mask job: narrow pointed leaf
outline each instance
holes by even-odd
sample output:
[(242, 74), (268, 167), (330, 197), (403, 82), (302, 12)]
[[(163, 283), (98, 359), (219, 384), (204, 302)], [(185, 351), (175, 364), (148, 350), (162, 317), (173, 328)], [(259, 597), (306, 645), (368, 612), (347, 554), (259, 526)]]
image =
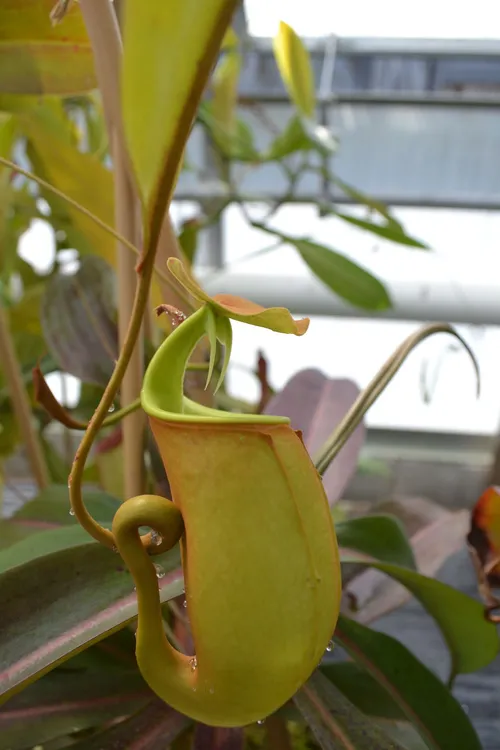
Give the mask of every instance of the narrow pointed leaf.
[(336, 663), (325, 663), (320, 666), (320, 671), (344, 694), (346, 698), (364, 713), (370, 716), (392, 720), (405, 720), (405, 715), (401, 708), (375, 678), (355, 661), (347, 661)]
[[(314, 456), (335, 428), (341, 421), (360, 393), (359, 389), (353, 381), (345, 379), (329, 379), (318, 370), (306, 369), (294, 375), (277, 395), (270, 399), (264, 413), (289, 417), (293, 428), (302, 431), (304, 442), (310, 454)], [(355, 471), (366, 432), (364, 423), (360, 422), (351, 436), (324, 474), (323, 483), (330, 503), (334, 504), (340, 499)]]
[(404, 646), (395, 639), (372, 630), (341, 615), (335, 633), (335, 640), (384, 687), (425, 741), (430, 750), (481, 750), (481, 746), (473, 726), (459, 703), (453, 696), (445, 685)]
[(63, 23), (53, 26), (50, 20), (50, 13), (55, 4), (53, 0), (17, 0), (13, 3), (4, 1), (0, 5), (0, 92), (15, 94), (44, 94), (73, 95), (91, 91), (96, 85), (92, 52), (78, 4), (72, 3), (65, 16)]
[(449, 648), (452, 662), (452, 675), (473, 672), (485, 667), (495, 659), (499, 650), (499, 639), (496, 627), (485, 619), (483, 606), (477, 601), (457, 590), (439, 581), (422, 575), (404, 567), (355, 557), (343, 557), (341, 562), (374, 567), (396, 580), (408, 589), (422, 604), (436, 621), (440, 628)]
[(315, 88), (314, 77), (309, 54), (301, 40), (292, 28), (285, 23), (281, 21), (278, 33), (273, 41), (273, 46), (276, 62), (286, 89), (300, 114), (307, 118), (311, 118), (314, 114), (315, 104)]
[(422, 242), (408, 235), (400, 229), (400, 225), (388, 223), (384, 225), (362, 219), (340, 212), (333, 212), (336, 216), (344, 221), (367, 231), (389, 241), (399, 244), (420, 249), (429, 250), (428, 246)]
[(124, 31), (124, 52), (122, 86), (123, 117), (127, 142), (140, 190), (148, 216), (163, 217), (164, 209), (170, 197), (181, 163), (184, 149), (198, 105), (236, 5), (236, 0), (215, 0), (209, 3), (201, 3), (197, 0), (177, 0), (173, 2), (153, 3), (142, 0), (128, 0), (125, 8)]
[(294, 697), (294, 702), (311, 729), (322, 750), (404, 750), (401, 746), (388, 737), (381, 729), (355, 707), (318, 669)]
[(336, 533), (340, 546), (359, 551), (374, 557), (382, 562), (392, 563), (416, 570), (416, 562), (411, 546), (401, 523), (396, 517), (387, 515), (372, 515), (353, 519), (336, 524)]
[(363, 309), (378, 311), (385, 310), (392, 306), (390, 298), (383, 284), (372, 274), (343, 255), (331, 249), (304, 239), (297, 239), (287, 238), (287, 241), (295, 247), (311, 270), (322, 282), (338, 295), (353, 305)]
[[(137, 602), (132, 579), (118, 555), (91, 540), (81, 527), (59, 529), (40, 533), (7, 549), (0, 554), (0, 600), (2, 604), (2, 617), (0, 621), (0, 639), (2, 646), (0, 657), (0, 703), (71, 656), (122, 627), (137, 615)], [(160, 598), (165, 601), (183, 592), (182, 572), (179, 568), (178, 549), (154, 559), (167, 573), (159, 582)]]

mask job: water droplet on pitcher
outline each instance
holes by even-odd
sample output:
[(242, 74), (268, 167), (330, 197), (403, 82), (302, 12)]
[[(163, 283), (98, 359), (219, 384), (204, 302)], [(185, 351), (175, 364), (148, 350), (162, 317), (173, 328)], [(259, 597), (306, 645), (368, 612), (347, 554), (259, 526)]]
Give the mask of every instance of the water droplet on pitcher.
[(330, 641), (329, 641), (326, 647), (326, 651), (328, 652), (332, 652), (334, 647), (334, 644), (332, 640)]
[(190, 668), (191, 666), (191, 671), (196, 671), (197, 667), (197, 657), (195, 656), (189, 660)]
[(182, 606), (184, 607), (182, 608), (187, 608), (188, 604), (187, 606), (187, 600), (184, 600)]
[(166, 574), (164, 569), (163, 569), (161, 565), (155, 563), (154, 566), (156, 572), (156, 576), (158, 579), (162, 579)]
[(461, 704), (461, 706), (465, 714), (469, 714), (469, 710), (470, 710), (468, 705), (466, 704)]
[(163, 543), (163, 538), (160, 533), (152, 529), (151, 534), (151, 538), (150, 536), (152, 546), (159, 546)]
[(75, 516), (75, 512), (73, 508), (70, 508), (69, 513), (70, 516)]
[(262, 719), (257, 721), (257, 724), (261, 726), (264, 725), (265, 721), (265, 719)]

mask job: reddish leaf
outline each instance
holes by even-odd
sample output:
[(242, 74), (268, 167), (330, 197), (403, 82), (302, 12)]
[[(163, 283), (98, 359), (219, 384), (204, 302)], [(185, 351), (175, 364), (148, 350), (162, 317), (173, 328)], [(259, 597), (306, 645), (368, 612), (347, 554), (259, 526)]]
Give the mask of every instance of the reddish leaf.
[(153, 695), (137, 671), (102, 671), (97, 680), (95, 672), (86, 673), (79, 670), (67, 673), (55, 671), (35, 683), (6, 703), (0, 710), (0, 750), (16, 747), (35, 746), (60, 736), (97, 725), (135, 710), (151, 700)]
[[(298, 373), (288, 382), (282, 391), (270, 400), (265, 409), (266, 414), (288, 416), (294, 429), (302, 431), (305, 444), (310, 454), (314, 455), (337, 426), (359, 394), (359, 389), (352, 381), (345, 379), (329, 379), (318, 370), (308, 369)], [(325, 473), (323, 481), (330, 504), (337, 502), (341, 497), (355, 471), (359, 454), (365, 438), (365, 426), (360, 424)]]
[(220, 728), (207, 726), (198, 722), (196, 726), (193, 739), (192, 750), (243, 750), (244, 746), (244, 737), (243, 730), (238, 728)]
[(478, 578), (480, 592), (484, 599), (491, 619), (496, 622), (500, 622), (500, 616), (491, 614), (491, 612), (500, 608), (500, 600), (492, 592), (492, 588), (500, 588), (500, 487), (491, 486), (481, 495), (472, 512), (470, 530), (467, 539)]
[(160, 700), (155, 700), (134, 715), (118, 724), (70, 746), (74, 750), (102, 750), (106, 748), (113, 748), (113, 750), (165, 750), (191, 723), (190, 719), (176, 712)]

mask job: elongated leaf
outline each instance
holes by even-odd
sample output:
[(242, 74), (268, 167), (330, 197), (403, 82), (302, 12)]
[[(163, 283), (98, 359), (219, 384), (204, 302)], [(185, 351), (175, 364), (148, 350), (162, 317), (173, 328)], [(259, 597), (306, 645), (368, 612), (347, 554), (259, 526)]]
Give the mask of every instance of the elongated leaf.
[(384, 225), (365, 220), (340, 212), (334, 212), (336, 216), (346, 222), (365, 230), (382, 238), (398, 244), (405, 245), (411, 247), (428, 250), (428, 246), (405, 233), (398, 224), (388, 223)]
[(483, 606), (477, 601), (441, 582), (396, 565), (354, 557), (344, 557), (343, 561), (366, 566), (370, 566), (385, 573), (410, 590), (437, 622), (449, 647), (452, 661), (452, 675), (473, 672), (485, 667), (497, 656), (499, 649), (499, 638), (495, 626), (484, 618)]
[(309, 55), (301, 40), (292, 28), (285, 23), (281, 21), (278, 33), (273, 41), (274, 54), (281, 77), (290, 96), (300, 114), (307, 118), (311, 118), (314, 114), (315, 104), (315, 88), (314, 77)]
[[(310, 454), (314, 455), (340, 422), (359, 395), (359, 389), (352, 381), (345, 379), (329, 379), (318, 370), (308, 369), (300, 372), (291, 378), (282, 390), (267, 403), (265, 410), (266, 414), (290, 417), (292, 428), (302, 431), (304, 442)], [(340, 499), (355, 471), (359, 454), (366, 435), (364, 424), (362, 421), (324, 474), (323, 481), (329, 502), (333, 504)]]
[(402, 524), (396, 517), (387, 515), (375, 515), (352, 519), (336, 524), (336, 532), (340, 546), (363, 552), (383, 562), (393, 563), (416, 570), (415, 558)]
[(56, 274), (47, 283), (41, 309), (42, 325), (45, 338), (61, 368), (84, 381), (105, 386), (114, 368), (114, 362), (117, 356), (117, 328), (115, 320), (114, 289), (115, 278), (112, 269), (102, 258), (90, 256), (82, 258), (80, 267), (74, 275)]
[[(38, 521), (56, 524), (69, 525), (74, 525), (74, 519), (69, 513), (70, 505), (67, 485), (50, 485), (39, 493), (35, 498), (24, 505), (15, 515), (16, 520)], [(120, 504), (118, 498), (101, 491), (84, 490), (83, 496), (86, 506), (92, 516), (100, 522), (111, 523), (116, 510)]]
[[(124, 567), (119, 556), (90, 539), (80, 527), (70, 528), (66, 527), (38, 534), (7, 549), (0, 554), (0, 600), (2, 604), (2, 617), (0, 621), (0, 702), (2, 702), (38, 677), (49, 671), (67, 658), (122, 627), (137, 615), (137, 601), (131, 576)], [(160, 597), (163, 602), (183, 592), (182, 572), (179, 568), (178, 550), (154, 558), (167, 574), (159, 582)]]
[(95, 672), (84, 673), (80, 671), (68, 673), (55, 671), (47, 675), (7, 702), (0, 710), (0, 750), (12, 750), (40, 745), (58, 737), (98, 725), (109, 720), (136, 710), (152, 699), (152, 693), (137, 671), (107, 672), (103, 670), (97, 676)]
[(43, 530), (48, 529), (44, 522), (40, 522), (18, 521), (9, 519), (0, 521), (0, 553), (7, 548), (26, 538)]
[(68, 746), (75, 750), (103, 750), (110, 747), (114, 750), (166, 750), (170, 745), (191, 723), (190, 719), (176, 712), (164, 703), (158, 700), (154, 700), (145, 707), (129, 718), (114, 726)]
[(287, 156), (298, 151), (309, 151), (314, 147), (306, 133), (299, 117), (293, 116), (288, 122), (284, 130), (273, 140), (268, 149), (262, 157), (262, 160), (280, 160)]
[(344, 695), (352, 703), (364, 713), (370, 716), (384, 718), (390, 720), (405, 720), (405, 715), (401, 708), (375, 678), (362, 667), (354, 661), (322, 664), (319, 669)]
[(391, 307), (391, 302), (388, 294), (382, 283), (366, 270), (339, 253), (329, 248), (319, 245), (308, 240), (287, 238), (288, 242), (296, 248), (313, 273), (330, 289), (353, 305), (368, 310), (384, 310)]
[(475, 731), (467, 716), (458, 702), (443, 683), (398, 641), (384, 634), (378, 633), (341, 615), (335, 633), (335, 640), (384, 687), (419, 732), (431, 750), (482, 750)]
[[(37, 174), (77, 202), (109, 226), (114, 227), (114, 190), (112, 174), (93, 156), (78, 150), (77, 146), (61, 136), (61, 123), (49, 117), (42, 106), (41, 111), (32, 112), (20, 118), (22, 129), (28, 140), (28, 153)], [(115, 265), (116, 245), (115, 239), (82, 213), (42, 188), (41, 193), (51, 206), (57, 227), (65, 231), (73, 246), (82, 253), (92, 252), (103, 258), (111, 265)]]
[(96, 87), (92, 52), (78, 5), (73, 2), (62, 23), (53, 27), (50, 20), (50, 13), (54, 5), (54, 0), (18, 0), (14, 3), (3, 0), (0, 4), (0, 91), (8, 93), (73, 95), (89, 91)]
[(344, 696), (326, 677), (317, 670), (305, 685), (298, 692), (294, 697), (294, 701), (313, 733), (322, 750), (404, 750), (401, 746), (392, 740), (378, 727), (352, 704)]
[(128, 146), (147, 213), (163, 217), (164, 209), (171, 195), (189, 132), (201, 97), (236, 5), (236, 0), (217, 0), (200, 4), (199, 0), (184, 0), (180, 2), (152, 3), (141, 0), (129, 0), (125, 6), (123, 71), (122, 84), (123, 116)]

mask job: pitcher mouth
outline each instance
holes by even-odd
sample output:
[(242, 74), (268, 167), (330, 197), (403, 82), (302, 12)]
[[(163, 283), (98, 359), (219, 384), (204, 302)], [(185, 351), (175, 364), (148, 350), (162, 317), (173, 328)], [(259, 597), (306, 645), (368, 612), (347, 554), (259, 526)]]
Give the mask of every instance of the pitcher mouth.
[(237, 423), (242, 424), (265, 424), (269, 425), (290, 424), (290, 420), (286, 417), (256, 414), (244, 414), (222, 411), (201, 405), (186, 397), (183, 390), (185, 370), (192, 352), (205, 333), (206, 309), (200, 308), (176, 328), (160, 346), (154, 355), (146, 371), (141, 392), (141, 406), (147, 415), (163, 422), (173, 422), (219, 424)]

